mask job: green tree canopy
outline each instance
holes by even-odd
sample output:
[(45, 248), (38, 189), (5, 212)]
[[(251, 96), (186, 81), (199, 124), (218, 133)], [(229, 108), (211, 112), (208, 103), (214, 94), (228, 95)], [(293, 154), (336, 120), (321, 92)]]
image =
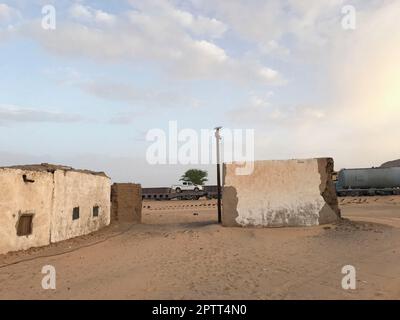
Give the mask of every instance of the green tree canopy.
[(181, 177), (180, 181), (189, 181), (197, 185), (203, 185), (207, 180), (208, 182), (208, 172), (206, 171), (201, 170), (197, 169), (190, 169), (185, 172), (185, 174)]

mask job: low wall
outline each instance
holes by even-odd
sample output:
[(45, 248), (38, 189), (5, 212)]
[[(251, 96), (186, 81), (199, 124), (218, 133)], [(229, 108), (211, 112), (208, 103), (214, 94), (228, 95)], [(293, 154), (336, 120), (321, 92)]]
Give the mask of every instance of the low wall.
[(142, 189), (140, 184), (124, 183), (116, 183), (112, 185), (111, 192), (111, 220), (115, 221), (137, 223), (141, 223), (142, 213)]
[(223, 173), (224, 188), (223, 193), (223, 209), (222, 222), (224, 226), (257, 226), (270, 227), (293, 226), (311, 226), (333, 222), (340, 218), (340, 213), (334, 185), (332, 180), (333, 162), (332, 158), (320, 158), (317, 159), (274, 161), (254, 161), (254, 170), (251, 175), (236, 175), (236, 168), (240, 168), (240, 164), (224, 164)]

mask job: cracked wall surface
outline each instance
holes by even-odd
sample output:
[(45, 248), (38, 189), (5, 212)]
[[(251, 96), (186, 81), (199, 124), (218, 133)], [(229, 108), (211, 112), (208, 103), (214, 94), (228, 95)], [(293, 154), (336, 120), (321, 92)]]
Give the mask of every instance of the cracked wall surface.
[(317, 158), (319, 159), (254, 161), (254, 170), (251, 175), (236, 175), (236, 168), (242, 164), (224, 164), (223, 175), (224, 186), (223, 199), (223, 211), (222, 222), (224, 226), (257, 226), (268, 227), (311, 226), (333, 222), (340, 218), (340, 214), (334, 185), (332, 180), (333, 162), (332, 158)]
[[(102, 228), (110, 223), (110, 179), (104, 174), (81, 170), (77, 170), (67, 167), (44, 165), (36, 165), (34, 166), (23, 166), (4, 168), (0, 168), (0, 254), (12, 251), (24, 250), (34, 247), (46, 246), (52, 243), (87, 234)], [(32, 234), (17, 236), (17, 227), (20, 216), (27, 214), (32, 215)], [(74, 207), (79, 207), (79, 219), (73, 220), (73, 211)], [(100, 209), (97, 218), (93, 214), (93, 209), (96, 205)]]

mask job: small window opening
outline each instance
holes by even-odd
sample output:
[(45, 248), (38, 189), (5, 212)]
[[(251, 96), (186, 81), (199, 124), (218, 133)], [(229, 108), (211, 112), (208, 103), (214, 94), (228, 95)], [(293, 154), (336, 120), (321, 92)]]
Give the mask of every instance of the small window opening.
[(99, 206), (94, 206), (93, 209), (93, 217), (97, 217), (99, 216), (99, 212), (100, 210)]
[(75, 220), (79, 219), (80, 215), (80, 212), (79, 207), (75, 207), (74, 209), (73, 207), (73, 217), (72, 215), (73, 220)]
[(33, 228), (33, 214), (24, 214), (19, 217), (17, 228), (17, 235), (20, 236), (27, 236), (32, 234)]
[(25, 174), (21, 177), (23, 177), (23, 181), (26, 183), (34, 183), (35, 181), (31, 179), (28, 178), (26, 174)]

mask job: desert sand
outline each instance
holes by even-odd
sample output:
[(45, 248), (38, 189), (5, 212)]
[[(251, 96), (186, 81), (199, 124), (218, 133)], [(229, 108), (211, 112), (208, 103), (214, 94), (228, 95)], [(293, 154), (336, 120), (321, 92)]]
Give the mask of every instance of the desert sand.
[[(115, 224), (97, 233), (41, 248), (0, 256), (0, 299), (7, 299), (400, 299), (400, 197), (340, 198), (340, 204), (344, 220), (336, 224), (307, 228), (225, 228), (217, 224), (215, 200), (150, 202), (143, 202), (143, 225), (133, 225)], [(41, 270), (44, 265), (54, 265), (57, 273), (56, 290), (42, 290), (41, 283), (43, 276)], [(341, 286), (343, 266), (351, 264), (356, 268), (357, 290), (344, 290)]]

